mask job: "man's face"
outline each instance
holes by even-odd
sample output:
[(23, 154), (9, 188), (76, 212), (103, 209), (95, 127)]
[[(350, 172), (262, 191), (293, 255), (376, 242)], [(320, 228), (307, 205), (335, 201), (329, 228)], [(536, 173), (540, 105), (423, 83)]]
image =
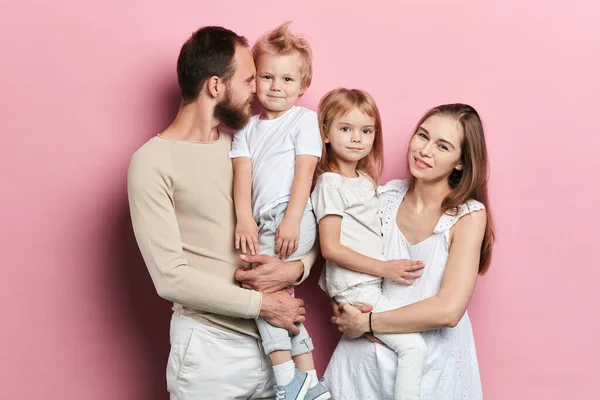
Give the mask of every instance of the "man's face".
[(233, 62), (235, 70), (234, 76), (227, 82), (225, 96), (215, 107), (215, 117), (220, 121), (231, 128), (236, 129), (242, 129), (247, 123), (252, 114), (251, 105), (256, 89), (256, 84), (255, 77), (256, 71), (253, 59), (249, 50), (243, 46), (237, 46)]

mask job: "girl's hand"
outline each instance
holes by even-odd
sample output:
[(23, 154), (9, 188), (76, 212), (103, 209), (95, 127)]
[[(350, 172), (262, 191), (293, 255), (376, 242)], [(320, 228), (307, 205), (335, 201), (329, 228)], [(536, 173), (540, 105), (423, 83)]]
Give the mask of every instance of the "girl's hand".
[(348, 304), (340, 304), (339, 307), (340, 315), (331, 318), (331, 322), (337, 325), (340, 332), (351, 338), (357, 338), (370, 331), (369, 324), (369, 316), (368, 312), (364, 313), (360, 310)]
[(413, 285), (413, 283), (410, 279), (416, 279), (421, 277), (421, 273), (416, 271), (422, 270), (425, 266), (422, 261), (415, 261), (407, 259), (396, 259), (396, 260), (383, 261), (383, 266), (382, 277), (386, 279), (406, 285)]
[(300, 232), (300, 221), (293, 221), (285, 216), (276, 232), (276, 244), (275, 253), (279, 255), (281, 259), (286, 259), (298, 249), (298, 244)]
[(241, 245), (242, 253), (246, 254), (247, 247), (251, 255), (256, 255), (258, 252), (258, 228), (256, 223), (253, 218), (241, 218), (243, 219), (238, 219), (236, 227), (235, 236), (235, 248), (239, 250)]
[[(331, 298), (329, 299), (332, 307), (334, 317), (338, 317), (341, 316), (341, 313), (339, 305), (334, 298)], [(333, 323), (333, 320), (332, 321)]]

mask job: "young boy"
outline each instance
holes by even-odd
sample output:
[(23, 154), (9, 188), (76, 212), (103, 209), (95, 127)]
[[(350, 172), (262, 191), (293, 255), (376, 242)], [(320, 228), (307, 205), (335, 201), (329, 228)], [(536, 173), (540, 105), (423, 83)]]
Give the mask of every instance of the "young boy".
[[(309, 197), (315, 169), (322, 151), (319, 127), (316, 112), (294, 105), (309, 86), (312, 78), (312, 56), (308, 42), (290, 33), (288, 22), (261, 37), (253, 47), (253, 55), (257, 70), (256, 93), (264, 112), (252, 117), (248, 125), (235, 135), (230, 154), (234, 170), (234, 197), (237, 222), (235, 237), (236, 249), (241, 248), (243, 253), (277, 255), (288, 261), (298, 260), (308, 253), (315, 243), (317, 228)], [(260, 317), (256, 321), (266, 354), (270, 356), (275, 374), (277, 399), (308, 399), (325, 400), (331, 397), (326, 387), (318, 380), (312, 357), (312, 341), (303, 325), (297, 324), (300, 334), (291, 336), (287, 330), (273, 326)]]

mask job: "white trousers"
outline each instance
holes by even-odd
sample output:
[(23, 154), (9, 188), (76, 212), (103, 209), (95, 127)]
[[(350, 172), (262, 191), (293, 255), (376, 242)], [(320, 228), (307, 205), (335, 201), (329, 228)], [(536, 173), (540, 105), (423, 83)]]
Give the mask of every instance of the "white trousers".
[[(420, 385), (427, 354), (427, 347), (420, 333), (394, 334), (380, 334), (376, 333), (375, 336), (396, 352), (398, 359), (398, 365), (395, 384), (394, 400), (420, 400)], [(387, 311), (396, 308), (393, 303), (382, 294), (380, 280), (373, 283), (368, 282), (347, 289), (334, 297), (338, 303), (348, 303), (354, 305), (364, 304), (373, 306), (373, 312)]]
[(189, 317), (174, 313), (171, 320), (170, 337), (171, 347), (167, 367), (167, 387), (171, 400), (271, 399), (275, 397), (274, 389), (275, 381), (270, 360), (265, 354), (258, 339), (230, 332), (200, 323)]

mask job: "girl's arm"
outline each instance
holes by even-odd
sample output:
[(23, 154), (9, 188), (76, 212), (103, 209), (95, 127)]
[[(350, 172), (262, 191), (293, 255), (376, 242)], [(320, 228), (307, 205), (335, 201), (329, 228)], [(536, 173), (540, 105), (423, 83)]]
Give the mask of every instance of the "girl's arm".
[(300, 234), (300, 223), (304, 213), (310, 194), (314, 172), (319, 158), (311, 155), (298, 155), (295, 159), (295, 176), (292, 185), (288, 207), (284, 218), (277, 231), (275, 252), (285, 259), (295, 252), (298, 248), (298, 242)]
[(258, 251), (258, 229), (252, 214), (252, 202), (251, 198), (252, 184), (252, 162), (250, 158), (246, 157), (239, 157), (232, 159), (234, 175), (234, 202), (237, 221), (235, 235), (235, 249), (242, 248), (242, 253), (246, 253), (247, 246), (251, 255), (255, 255)]
[[(434, 296), (412, 304), (390, 311), (372, 314), (372, 327), (374, 333), (406, 333), (445, 327), (452, 327), (456, 326), (466, 311), (474, 290), (479, 268), (480, 251), (485, 231), (486, 221), (486, 211), (478, 211), (461, 218), (451, 231), (449, 256), (439, 292)], [(349, 305), (342, 305), (343, 312), (341, 317), (333, 317), (332, 322), (338, 324), (338, 329), (351, 337), (357, 337), (370, 331), (369, 322), (369, 314), (364, 314)]]
[(425, 267), (421, 261), (403, 260), (403, 259), (387, 261), (378, 260), (364, 255), (349, 248), (340, 242), (342, 217), (338, 215), (331, 214), (323, 217), (319, 222), (319, 231), (321, 250), (324, 258), (346, 268), (359, 272), (386, 278), (407, 285), (413, 285), (411, 279), (419, 278), (422, 274), (415, 272)]

